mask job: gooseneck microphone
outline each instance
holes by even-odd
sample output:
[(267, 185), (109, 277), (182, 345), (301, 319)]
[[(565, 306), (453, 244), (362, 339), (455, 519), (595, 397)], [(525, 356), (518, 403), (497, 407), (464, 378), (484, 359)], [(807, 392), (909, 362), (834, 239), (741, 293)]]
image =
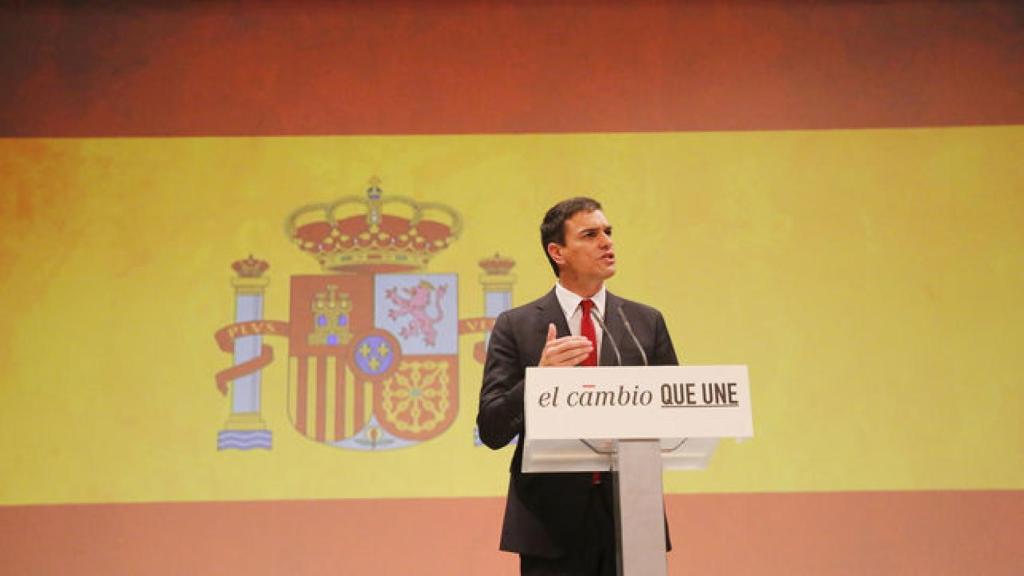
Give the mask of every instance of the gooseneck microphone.
[(618, 306), (617, 310), (631, 338), (635, 344), (641, 355), (644, 367), (649, 365), (647, 356), (630, 323), (621, 306)]
[(601, 328), (604, 336), (608, 338), (612, 346), (616, 356), (618, 366), (622, 366), (622, 357), (618, 346), (607, 327), (602, 318), (598, 313), (596, 307), (592, 307), (589, 312), (596, 321), (597, 321)]

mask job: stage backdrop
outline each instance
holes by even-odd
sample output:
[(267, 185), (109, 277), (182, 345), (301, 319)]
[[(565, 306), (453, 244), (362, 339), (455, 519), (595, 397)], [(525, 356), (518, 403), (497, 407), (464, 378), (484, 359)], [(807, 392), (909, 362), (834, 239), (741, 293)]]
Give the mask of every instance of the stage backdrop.
[(1024, 334), (1024, 99), (1021, 9), (1009, 3), (662, 5), (384, 4), (375, 8), (314, 3), (283, 6), (8, 9), (3, 35), (16, 57), (0, 70), (10, 81), (0, 122), (0, 461), (0, 566), (12, 574), (515, 574), (516, 558), (496, 551), (510, 451), (481, 447), (474, 426), (485, 342), (496, 314), (543, 294), (555, 282), (539, 244), (538, 221), (551, 203), (576, 194), (599, 198), (613, 226), (620, 271), (608, 288), (662, 309), (684, 364), (749, 364), (756, 438), (723, 443), (707, 471), (665, 474), (674, 573), (745, 574), (1013, 574), (1024, 562), (1018, 539), (1024, 528), (1024, 400), (1018, 363)]

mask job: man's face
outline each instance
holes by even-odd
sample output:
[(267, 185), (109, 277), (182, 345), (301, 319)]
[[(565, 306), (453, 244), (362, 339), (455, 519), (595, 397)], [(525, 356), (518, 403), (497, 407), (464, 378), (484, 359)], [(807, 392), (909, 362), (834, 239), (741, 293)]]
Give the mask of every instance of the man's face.
[(565, 246), (552, 245), (554, 250), (552, 256), (560, 268), (560, 278), (565, 280), (591, 282), (605, 280), (615, 274), (615, 258), (611, 236), (611, 226), (601, 210), (578, 212), (564, 222)]

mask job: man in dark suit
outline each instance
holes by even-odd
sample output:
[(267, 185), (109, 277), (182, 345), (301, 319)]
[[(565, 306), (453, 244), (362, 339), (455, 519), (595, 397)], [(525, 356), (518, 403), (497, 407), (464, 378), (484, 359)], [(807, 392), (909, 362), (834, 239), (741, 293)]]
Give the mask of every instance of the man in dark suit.
[[(614, 512), (614, 479), (610, 473), (563, 473), (529, 474), (521, 472), (524, 424), (523, 398), (525, 369), (529, 366), (615, 365), (617, 361), (610, 339), (619, 344), (623, 365), (641, 365), (644, 359), (621, 319), (625, 314), (651, 365), (676, 365), (677, 360), (664, 319), (656, 309), (609, 294), (603, 283), (615, 273), (616, 262), (611, 235), (612, 230), (597, 201), (587, 198), (573, 198), (557, 204), (547, 212), (541, 226), (541, 244), (558, 279), (555, 288), (537, 300), (499, 315), (490, 338), (477, 419), (481, 440), (492, 449), (498, 449), (520, 436), (510, 467), (510, 479), (500, 549), (520, 553), (522, 574), (532, 576), (565, 575), (615, 575), (617, 565)], [(600, 323), (591, 321), (593, 313), (603, 318), (609, 334), (603, 334)]]

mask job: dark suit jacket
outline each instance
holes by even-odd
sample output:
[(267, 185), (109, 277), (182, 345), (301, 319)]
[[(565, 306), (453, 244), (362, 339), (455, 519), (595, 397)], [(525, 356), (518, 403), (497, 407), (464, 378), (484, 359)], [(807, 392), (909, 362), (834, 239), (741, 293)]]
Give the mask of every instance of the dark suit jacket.
[[(566, 319), (553, 290), (536, 301), (504, 312), (498, 317), (490, 338), (485, 366), (477, 420), (481, 440), (492, 449), (499, 449), (524, 432), (524, 409), (523, 404), (525, 367), (538, 365), (545, 342), (549, 323), (554, 323), (559, 337), (570, 335)], [(521, 472), (523, 442), (519, 441), (513, 456), (510, 469), (510, 481), (500, 545), (502, 550), (552, 558), (562, 556), (586, 532), (583, 528), (592, 481), (592, 473), (562, 473), (528, 474)], [(604, 321), (611, 336), (619, 346), (623, 365), (642, 365), (642, 358), (616, 310), (620, 307), (628, 318), (652, 365), (674, 365), (678, 363), (664, 319), (656, 309), (615, 296), (609, 292), (606, 297)], [(600, 365), (616, 365), (616, 359), (608, 333), (602, 338)], [(603, 482), (601, 486), (612, 499), (612, 482)]]

